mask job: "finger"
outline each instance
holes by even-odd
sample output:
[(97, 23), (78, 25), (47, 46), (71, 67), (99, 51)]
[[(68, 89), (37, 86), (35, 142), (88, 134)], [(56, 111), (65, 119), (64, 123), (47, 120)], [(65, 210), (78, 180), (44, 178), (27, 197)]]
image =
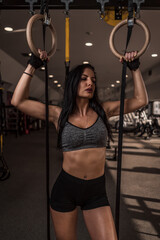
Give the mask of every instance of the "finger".
[(119, 60), (122, 64), (123, 62), (123, 58), (122, 56)]
[(43, 62), (44, 58), (43, 54), (40, 54), (40, 58)]
[(42, 58), (46, 60), (48, 58), (47, 53), (46, 51), (42, 51)]
[(44, 57), (43, 56), (42, 52), (40, 52), (40, 58)]
[(128, 59), (130, 63), (132, 59), (132, 53), (130, 51), (129, 54)]
[(127, 57), (128, 53), (125, 53), (124, 57), (127, 62)]
[(46, 51), (43, 51), (43, 56), (45, 59), (47, 55)]
[(132, 62), (134, 59), (134, 52), (132, 51), (130, 55), (131, 59)]
[(133, 61), (134, 59), (134, 55), (133, 50), (131, 53), (130, 51), (129, 58), (129, 62)]
[(134, 57), (136, 57), (138, 53), (138, 51), (134, 51)]
[(43, 51), (40, 49), (38, 49), (39, 55), (39, 57), (42, 61), (44, 57)]
[(46, 56), (45, 54), (44, 59), (47, 60), (48, 58), (47, 54)]
[(44, 51), (42, 54), (42, 57), (44, 60), (45, 56)]
[(125, 60), (128, 61), (130, 60), (130, 53), (128, 51), (125, 55)]
[(41, 54), (42, 50), (40, 49), (38, 49), (38, 53)]
[(44, 54), (44, 58), (47, 59), (48, 58), (47, 53), (46, 51)]

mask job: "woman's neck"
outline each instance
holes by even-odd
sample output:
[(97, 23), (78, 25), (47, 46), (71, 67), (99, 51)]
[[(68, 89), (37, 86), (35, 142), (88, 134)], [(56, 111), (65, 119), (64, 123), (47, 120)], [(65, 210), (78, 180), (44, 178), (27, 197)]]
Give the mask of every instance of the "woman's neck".
[(76, 106), (74, 112), (74, 114), (81, 116), (86, 116), (90, 110), (89, 111), (90, 108), (88, 98), (86, 102), (86, 99), (81, 99), (80, 101), (76, 101)]

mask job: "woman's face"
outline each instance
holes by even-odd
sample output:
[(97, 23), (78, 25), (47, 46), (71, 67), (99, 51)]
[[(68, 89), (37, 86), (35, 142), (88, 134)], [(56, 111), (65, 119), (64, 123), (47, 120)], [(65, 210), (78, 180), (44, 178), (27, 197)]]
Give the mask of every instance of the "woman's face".
[(90, 99), (93, 98), (94, 93), (95, 89), (95, 83), (96, 81), (94, 71), (89, 68), (85, 68), (87, 69), (84, 69), (83, 73), (82, 73), (80, 81), (78, 87), (77, 94), (79, 97), (88, 98)]

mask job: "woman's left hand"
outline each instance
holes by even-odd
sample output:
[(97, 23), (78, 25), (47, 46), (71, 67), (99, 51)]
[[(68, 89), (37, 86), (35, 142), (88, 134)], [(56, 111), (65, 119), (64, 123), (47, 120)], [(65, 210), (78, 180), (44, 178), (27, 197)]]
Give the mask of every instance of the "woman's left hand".
[(132, 70), (135, 71), (139, 68), (140, 62), (139, 63), (139, 58), (134, 58), (136, 57), (138, 52), (137, 51), (134, 51), (130, 52), (126, 52), (124, 56), (124, 57), (121, 58), (120, 61), (122, 64), (124, 60), (127, 62), (127, 66), (132, 72)]
[(136, 56), (137, 56), (138, 51), (137, 53), (137, 51), (134, 51), (130, 52), (126, 52), (124, 56), (125, 57), (120, 58), (120, 61), (122, 64), (123, 60), (124, 60), (128, 62), (134, 61)]

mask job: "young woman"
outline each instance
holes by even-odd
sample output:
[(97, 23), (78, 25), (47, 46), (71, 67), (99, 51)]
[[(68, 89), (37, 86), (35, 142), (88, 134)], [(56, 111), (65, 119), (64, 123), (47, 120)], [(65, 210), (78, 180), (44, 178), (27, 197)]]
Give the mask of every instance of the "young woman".
[[(80, 65), (73, 69), (69, 74), (65, 84), (63, 104), (62, 108), (55, 106), (49, 106), (49, 121), (53, 123), (58, 133), (58, 147), (62, 149), (63, 155), (63, 161), (62, 170), (53, 187), (51, 194), (51, 213), (57, 240), (76, 240), (77, 206), (81, 207), (87, 228), (92, 240), (116, 240), (117, 238), (113, 219), (105, 189), (105, 178), (104, 171), (106, 151), (106, 137), (112, 138), (111, 131), (107, 120), (112, 116), (119, 115), (120, 111), (120, 101), (110, 101), (100, 104), (97, 97), (96, 74), (92, 65)], [(36, 101), (29, 100), (29, 88), (32, 76), (37, 68), (42, 65), (42, 60), (47, 60), (47, 55), (45, 51), (39, 50), (40, 58), (33, 56), (18, 83), (13, 95), (12, 104), (23, 112), (33, 117), (45, 120), (45, 105)], [(125, 99), (124, 113), (132, 112), (144, 106), (148, 103), (148, 97), (141, 73), (139, 67), (139, 59), (134, 60), (137, 52), (125, 53), (125, 59), (128, 63), (128, 67), (131, 69), (134, 83), (134, 97), (129, 99)]]

